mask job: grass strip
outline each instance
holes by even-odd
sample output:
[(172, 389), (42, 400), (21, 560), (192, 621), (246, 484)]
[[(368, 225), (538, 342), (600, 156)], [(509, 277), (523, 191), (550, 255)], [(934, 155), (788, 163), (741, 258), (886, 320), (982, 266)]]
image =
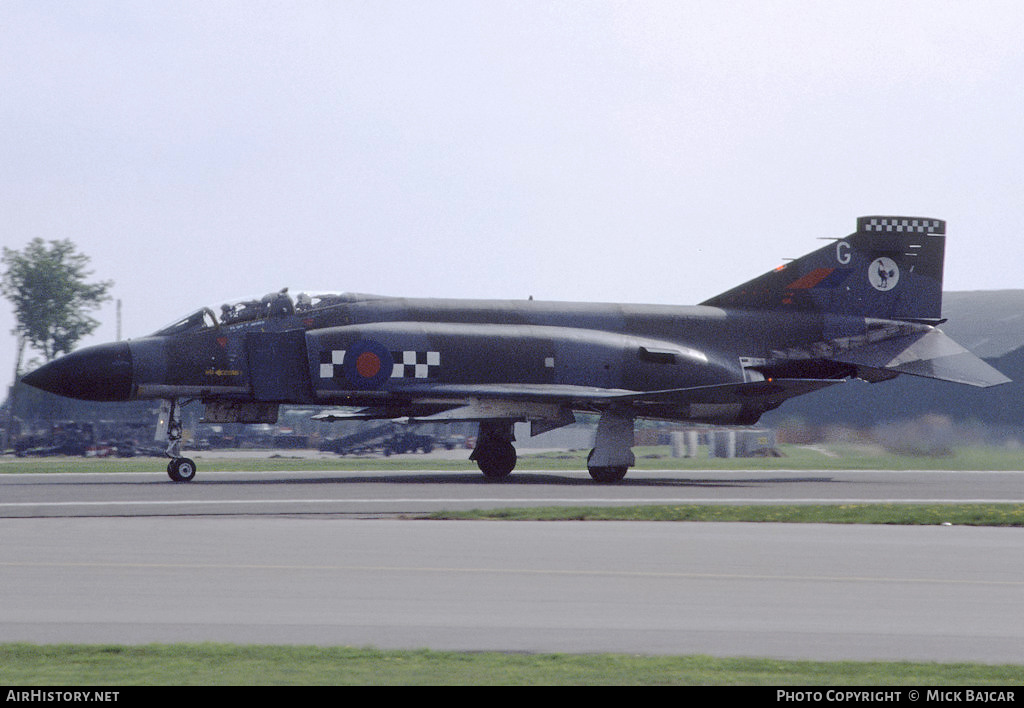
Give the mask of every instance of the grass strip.
[[(718, 458), (703, 456), (691, 458), (673, 458), (667, 446), (635, 447), (636, 470), (692, 471), (715, 470), (955, 470), (1024, 471), (1024, 456), (1019, 451), (1000, 447), (965, 446), (943, 455), (902, 455), (870, 448), (836, 446), (830, 450), (813, 446), (781, 445), (782, 457)], [(268, 450), (264, 456), (204, 456), (203, 452), (185, 453), (196, 459), (201, 470), (222, 471), (373, 471), (401, 470), (470, 471), (479, 474), (476, 464), (468, 459), (470, 451), (455, 459), (424, 455), (378, 456), (315, 456)], [(163, 472), (167, 458), (148, 457), (128, 458), (42, 457), (16, 458), (3, 455), (0, 459), (0, 473)], [(515, 471), (566, 471), (585, 472), (587, 451), (581, 450), (533, 453), (521, 449)]]
[(898, 662), (823, 662), (762, 659), (623, 655), (619, 654), (536, 654), (492, 652), (394, 651), (340, 647), (278, 646), (244, 646), (209, 643), (128, 646), (0, 644), (0, 684), (10, 686), (79, 686), (228, 685), (232, 686), (281, 685), (712, 685), (717, 686), (840, 685), (844, 686), (935, 685), (1007, 686), (1024, 684), (1020, 666)]
[(438, 512), (430, 514), (424, 518), (443, 520), (522, 520), (541, 521), (590, 520), (736, 522), (824, 523), (841, 524), (950, 525), (1024, 527), (1024, 505), (1016, 504), (854, 504), (832, 505), (710, 505), (646, 505), (622, 507), (562, 507), (504, 508)]

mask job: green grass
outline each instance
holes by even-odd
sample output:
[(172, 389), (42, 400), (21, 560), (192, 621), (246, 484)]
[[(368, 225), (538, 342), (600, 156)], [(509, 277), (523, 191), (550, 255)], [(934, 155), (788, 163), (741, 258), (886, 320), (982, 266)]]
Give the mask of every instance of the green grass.
[(1024, 471), (1024, 451), (1000, 447), (978, 446), (959, 447), (944, 455), (908, 455), (889, 452), (873, 447), (836, 445), (827, 447), (817, 446), (782, 445), (780, 449), (783, 455), (779, 457), (735, 458), (729, 459), (700, 456), (688, 459), (670, 457), (668, 448), (658, 447), (645, 448), (641, 447), (633, 448), (637, 459), (636, 469), (765, 469), (841, 469), (922, 470), (989, 470)]
[(162, 685), (575, 685), (716, 685), (775, 686), (779, 685), (908, 686), (940, 685), (1003, 686), (1024, 684), (1024, 673), (1019, 666), (894, 662), (824, 662), (734, 658), (637, 656), (616, 654), (533, 654), (492, 652), (388, 651), (342, 647), (276, 646), (244, 646), (212, 644), (121, 646), (0, 644), (0, 686), (95, 686), (120, 687)]
[(568, 507), (504, 508), (477, 510), (436, 512), (426, 517), (440, 520), (455, 519), (532, 520), (548, 521), (559, 520), (597, 520), (735, 522), (826, 523), (842, 524), (953, 525), (1024, 527), (1024, 505), (1016, 504), (854, 504), (832, 505), (710, 505), (642, 505), (623, 507)]
[[(668, 446), (634, 447), (637, 470), (717, 470), (740, 469), (771, 470), (799, 469), (984, 470), (1024, 471), (1024, 451), (985, 446), (957, 448), (947, 455), (899, 455), (872, 448), (852, 446), (832, 446), (827, 449), (815, 446), (781, 445), (782, 457), (732, 458), (710, 458), (704, 453), (694, 458), (672, 458)], [(266, 451), (266, 456), (204, 458), (202, 453), (193, 453), (203, 469), (223, 471), (382, 471), (414, 468), (424, 470), (477, 471), (466, 449), (464, 458), (448, 459), (419, 455), (395, 457), (328, 455), (312, 457), (281, 451)], [(145, 472), (162, 471), (166, 464), (166, 459), (153, 457), (123, 458), (90, 458), (72, 457), (16, 458), (7, 456), (0, 458), (0, 473), (109, 472)], [(515, 471), (554, 470), (585, 471), (587, 450), (530, 453), (528, 449), (521, 452)]]

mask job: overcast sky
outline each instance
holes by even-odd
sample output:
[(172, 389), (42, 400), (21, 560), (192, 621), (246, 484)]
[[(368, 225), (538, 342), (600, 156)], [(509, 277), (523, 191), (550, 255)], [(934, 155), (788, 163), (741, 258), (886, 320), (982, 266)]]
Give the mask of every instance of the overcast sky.
[[(697, 1), (419, 0), (83, 2), (0, 0), (0, 208), (3, 245), (20, 248), (33, 238), (73, 240), (92, 260), (94, 278), (115, 280), (114, 297), (123, 301), (123, 336), (140, 337), (199, 307), (289, 288), (408, 295), (694, 304), (822, 245), (818, 238), (845, 236), (867, 213), (925, 216), (948, 219), (946, 290), (1024, 288), (1024, 3), (1017, 0)], [(11, 307), (0, 301), (0, 381), (11, 380), (15, 348)], [(114, 302), (97, 314), (104, 324), (86, 344), (115, 338)]]

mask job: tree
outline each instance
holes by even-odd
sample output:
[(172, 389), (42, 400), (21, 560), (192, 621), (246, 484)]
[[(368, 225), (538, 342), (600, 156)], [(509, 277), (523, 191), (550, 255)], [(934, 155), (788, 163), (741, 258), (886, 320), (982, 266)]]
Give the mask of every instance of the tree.
[(6, 269), (0, 280), (0, 292), (13, 304), (17, 323), (14, 332), (19, 337), (18, 362), (19, 368), (26, 344), (40, 352), (47, 362), (62, 354), (70, 352), (78, 341), (93, 332), (100, 323), (87, 314), (111, 298), (108, 293), (114, 282), (87, 283), (89, 257), (78, 252), (71, 240), (52, 240), (47, 243), (36, 237), (21, 251), (4, 247), (2, 259)]

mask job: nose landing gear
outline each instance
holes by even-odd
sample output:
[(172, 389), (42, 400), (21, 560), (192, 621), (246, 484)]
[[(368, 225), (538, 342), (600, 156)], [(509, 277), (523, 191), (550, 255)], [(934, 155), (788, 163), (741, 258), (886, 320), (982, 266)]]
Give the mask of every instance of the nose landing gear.
[(196, 471), (196, 467), (195, 463), (192, 459), (184, 457), (178, 457), (170, 460), (167, 467), (167, 473), (171, 480), (177, 482), (188, 482), (195, 478)]
[(171, 399), (167, 421), (167, 429), (166, 433), (168, 442), (166, 453), (171, 459), (167, 466), (167, 472), (170, 479), (175, 482), (188, 482), (194, 479), (197, 469), (195, 462), (191, 458), (183, 457), (180, 453), (180, 445), (182, 437), (182, 425), (176, 400)]

